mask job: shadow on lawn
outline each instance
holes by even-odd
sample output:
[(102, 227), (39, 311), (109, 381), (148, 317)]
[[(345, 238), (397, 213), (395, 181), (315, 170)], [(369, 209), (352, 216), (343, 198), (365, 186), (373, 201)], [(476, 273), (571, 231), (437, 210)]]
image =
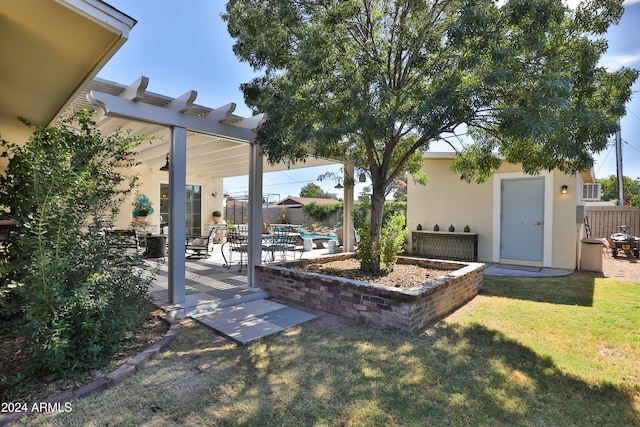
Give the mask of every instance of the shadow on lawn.
[(185, 325), (167, 353), (161, 355), (139, 374), (69, 413), (38, 419), (45, 425), (91, 424), (97, 422), (112, 425), (369, 425), (376, 426), (399, 425), (511, 425), (608, 425), (625, 426), (640, 425), (640, 415), (634, 408), (633, 396), (639, 389), (589, 384), (562, 371), (552, 361), (498, 332), (481, 325), (465, 326), (441, 322), (418, 337), (408, 337), (341, 320), (333, 323), (322, 319), (243, 347), (235, 346), (195, 323)]
[[(242, 355), (242, 365), (261, 368), (244, 370), (243, 390), (236, 389), (236, 399), (258, 403), (251, 412), (240, 415), (246, 425), (259, 425), (267, 419), (277, 424), (283, 419), (305, 425), (328, 423), (332, 425), (602, 425), (632, 426), (640, 424), (640, 415), (633, 408), (633, 390), (626, 391), (611, 385), (590, 385), (561, 371), (549, 357), (543, 357), (501, 333), (479, 325), (470, 326), (446, 325), (435, 328), (435, 334), (426, 338), (380, 337), (385, 331), (359, 331), (357, 336), (328, 335), (318, 330), (308, 333), (306, 326), (298, 337), (280, 337), (274, 341), (265, 340), (259, 351)], [(213, 419), (214, 424), (234, 424), (234, 415)], [(221, 387), (214, 395), (225, 390)]]
[(570, 276), (543, 278), (521, 278), (507, 277), (485, 276), (481, 294), (486, 295), (556, 304), (585, 306), (589, 307), (593, 306), (593, 298), (596, 275), (583, 275), (581, 276)]

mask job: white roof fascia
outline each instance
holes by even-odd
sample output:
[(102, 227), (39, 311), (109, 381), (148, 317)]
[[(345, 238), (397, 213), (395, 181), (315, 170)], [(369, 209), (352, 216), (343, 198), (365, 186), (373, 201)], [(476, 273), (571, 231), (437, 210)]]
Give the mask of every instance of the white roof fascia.
[(101, 55), (98, 60), (72, 92), (63, 105), (52, 118), (50, 125), (60, 116), (73, 101), (82, 90), (98, 73), (128, 39), (129, 33), (136, 24), (136, 20), (121, 12), (109, 5), (99, 0), (54, 0), (58, 3), (86, 17), (90, 20), (111, 31), (118, 37)]
[(129, 33), (138, 21), (119, 11), (108, 4), (98, 0), (55, 0), (56, 2), (85, 16), (95, 22), (100, 24), (104, 27), (111, 30), (115, 33), (120, 35), (121, 38), (128, 39)]

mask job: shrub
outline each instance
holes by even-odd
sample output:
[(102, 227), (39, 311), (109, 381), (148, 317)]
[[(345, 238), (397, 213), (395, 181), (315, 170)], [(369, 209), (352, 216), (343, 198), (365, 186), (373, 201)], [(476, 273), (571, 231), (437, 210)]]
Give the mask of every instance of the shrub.
[(377, 256), (379, 250), (378, 247), (373, 245), (370, 238), (370, 228), (368, 219), (364, 219), (360, 221), (359, 227), (356, 230), (359, 240), (356, 250), (356, 255), (360, 263), (360, 269), (363, 271), (368, 272), (372, 270), (374, 257)]
[(386, 221), (384, 226), (381, 231), (381, 237), (380, 241), (381, 251), (381, 261), (389, 271), (392, 271), (397, 262), (397, 254), (402, 252), (407, 232), (405, 225), (405, 216), (401, 213), (395, 212)]
[[(12, 234), (8, 248), (8, 261), (1, 267), (3, 298), (9, 294), (20, 297), (24, 319), (20, 332), (26, 337), (25, 348), (31, 362), (30, 368), (59, 376), (98, 367), (116, 351), (126, 332), (132, 330), (144, 320), (144, 308), (149, 300), (148, 281), (132, 265), (137, 262), (109, 249), (99, 231), (102, 227), (111, 225), (120, 205), (135, 185), (136, 179), (125, 175), (120, 171), (135, 164), (134, 151), (140, 139), (119, 133), (109, 136), (103, 135), (91, 120), (88, 112), (79, 112), (63, 118), (54, 126), (36, 129), (30, 140), (23, 147), (2, 140), (3, 156), (10, 159), (4, 175), (0, 176), (0, 204), (10, 208), (10, 214), (21, 226), (21, 232)], [(12, 291), (9, 284), (16, 285)]]
[(313, 202), (302, 207), (302, 210), (305, 215), (315, 221), (319, 222), (323, 221), (342, 209), (342, 203), (330, 204), (320, 204)]
[(387, 270), (392, 271), (397, 263), (397, 254), (402, 252), (404, 243), (407, 235), (406, 222), (402, 203), (395, 203), (390, 205), (391, 209), (385, 211), (379, 246), (373, 244), (369, 236), (370, 226), (370, 221), (368, 215), (369, 204), (365, 202), (360, 202), (353, 210), (354, 221), (357, 225), (356, 230), (359, 239), (356, 254), (360, 262), (360, 268), (364, 271), (371, 271), (373, 267), (372, 259), (380, 254), (380, 260), (385, 266)]

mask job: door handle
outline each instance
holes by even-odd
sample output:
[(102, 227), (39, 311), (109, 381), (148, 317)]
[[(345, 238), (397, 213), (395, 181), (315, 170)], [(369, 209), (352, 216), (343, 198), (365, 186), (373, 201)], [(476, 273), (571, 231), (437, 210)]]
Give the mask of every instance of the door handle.
[(542, 224), (542, 222), (537, 222), (533, 225), (537, 226), (541, 226)]

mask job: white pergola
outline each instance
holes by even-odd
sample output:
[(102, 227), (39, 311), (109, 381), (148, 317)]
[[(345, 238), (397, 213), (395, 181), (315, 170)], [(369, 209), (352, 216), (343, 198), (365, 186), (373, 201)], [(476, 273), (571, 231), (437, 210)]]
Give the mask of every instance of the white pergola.
[[(272, 170), (287, 169), (286, 165), (273, 167), (266, 165), (259, 146), (255, 141), (256, 135), (255, 130), (264, 118), (262, 114), (246, 118), (234, 115), (235, 104), (228, 104), (220, 108), (212, 109), (194, 104), (198, 92), (190, 91), (175, 99), (147, 92), (148, 78), (142, 77), (127, 87), (96, 78), (83, 92), (85, 100), (79, 97), (72, 107), (99, 108), (98, 126), (107, 134), (122, 126), (140, 135), (153, 135), (158, 142), (141, 150), (141, 160), (151, 167), (159, 167), (164, 163), (167, 150), (170, 156), (169, 185), (170, 202), (169, 209), (169, 301), (178, 304), (185, 301), (185, 268), (184, 243), (186, 234), (185, 217), (187, 159), (191, 170), (195, 168), (220, 177), (243, 175), (242, 170), (249, 171), (249, 222), (248, 280), (250, 286), (258, 287), (254, 269), (261, 261), (262, 199), (262, 178), (266, 167)], [(353, 230), (350, 215), (353, 203), (353, 188), (345, 185), (344, 202), (344, 242), (346, 250), (353, 250)], [(310, 157), (303, 167), (336, 163), (340, 161)], [(353, 167), (345, 166), (345, 183), (353, 180)], [(168, 145), (162, 133), (169, 132)]]

